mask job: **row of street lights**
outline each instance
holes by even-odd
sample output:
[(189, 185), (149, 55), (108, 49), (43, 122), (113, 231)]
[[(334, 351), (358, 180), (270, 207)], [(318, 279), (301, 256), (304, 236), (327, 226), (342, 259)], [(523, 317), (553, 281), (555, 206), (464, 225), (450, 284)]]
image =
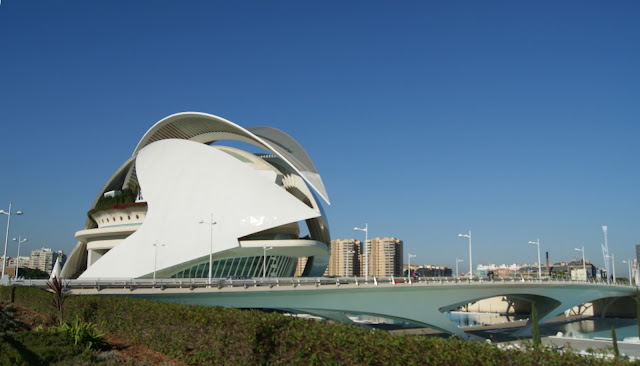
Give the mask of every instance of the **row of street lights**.
[[(216, 223), (213, 219), (213, 212), (209, 222), (202, 220), (199, 221), (200, 224), (210, 224), (210, 242), (209, 265), (208, 281), (211, 285), (212, 277), (213, 234), (213, 227)], [(368, 281), (368, 252), (367, 248), (368, 236), (368, 223), (365, 223), (365, 228), (354, 227), (354, 231), (363, 231), (365, 234), (365, 240), (363, 248), (363, 253), (365, 261), (365, 277)], [(472, 251), (472, 243), (471, 230), (466, 234), (458, 234), (458, 237), (463, 237), (468, 239), (469, 245), (469, 278), (473, 280)], [(540, 250), (540, 243), (539, 238), (535, 241), (529, 241), (528, 244), (537, 245), (538, 265), (538, 277), (542, 278)], [(7, 235), (5, 239), (5, 259), (8, 238), (8, 234), (11, 211), (11, 203), (10, 201), (9, 212), (0, 209), (0, 213), (8, 215), (7, 231)], [(263, 277), (266, 277), (266, 252), (275, 248), (264, 245), (263, 248)], [(153, 279), (155, 280), (157, 263), (157, 255), (158, 243), (153, 244), (155, 248), (154, 265)], [(580, 248), (575, 248), (575, 251), (582, 252), (583, 260), (583, 270), (586, 276), (585, 252), (584, 247)], [(416, 255), (408, 253), (408, 277), (411, 277), (411, 269), (410, 264), (411, 258), (415, 258)], [(458, 264), (464, 260), (456, 258), (456, 276), (459, 276)], [(631, 283), (631, 260), (622, 262), (628, 264), (629, 268), (629, 280)], [(18, 242), (18, 256), (19, 252), (20, 244), (28, 240), (19, 237)], [(615, 274), (615, 262), (613, 254), (607, 256), (613, 258), (614, 265), (613, 270)], [(4, 278), (6, 260), (4, 261), (2, 274)], [(22, 211), (17, 211), (16, 215), (22, 215)], [(351, 254), (356, 253), (353, 251), (348, 251), (347, 254)], [(345, 264), (345, 275), (347, 272), (347, 267)], [(12, 239), (16, 242), (16, 237)]]

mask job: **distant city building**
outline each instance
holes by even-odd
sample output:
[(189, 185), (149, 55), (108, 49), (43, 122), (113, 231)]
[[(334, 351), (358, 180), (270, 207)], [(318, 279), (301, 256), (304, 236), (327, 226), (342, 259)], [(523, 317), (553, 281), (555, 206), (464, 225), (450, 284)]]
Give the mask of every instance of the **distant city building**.
[[(385, 237), (383, 238), (377, 238), (369, 239), (366, 244), (366, 252), (369, 256), (368, 263), (368, 272), (369, 276), (383, 277), (392, 276), (403, 276), (403, 241), (392, 237)], [(360, 255), (361, 274), (364, 274), (365, 259), (363, 255)]]
[(328, 276), (362, 276), (360, 261), (362, 244), (361, 241), (354, 239), (338, 239), (331, 241), (330, 250), (330, 255), (329, 264), (325, 273)]
[(10, 257), (8, 258), (7, 267), (11, 267), (14, 268), (16, 267), (16, 263), (17, 261), (20, 268), (24, 268), (28, 267), (29, 263), (30, 257), (21, 256), (18, 258), (19, 259)]
[(416, 268), (412, 265), (411, 268), (412, 274), (415, 273), (419, 277), (452, 277), (452, 269), (444, 266), (426, 265), (421, 265)]
[(62, 250), (57, 250), (59, 251), (54, 252), (53, 260), (53, 264), (54, 266), (56, 261), (59, 257), (61, 269), (63, 267), (66, 261), (67, 257), (63, 252)]
[[(493, 264), (485, 265), (481, 264), (477, 266), (475, 272), (475, 276), (479, 278), (486, 277), (513, 277), (521, 271), (522, 267), (516, 264), (507, 265), (503, 264), (499, 265)], [(529, 268), (525, 264), (525, 268)], [(537, 265), (536, 270), (537, 272)]]
[(561, 278), (570, 278), (575, 280), (598, 279), (606, 278), (606, 270), (598, 268), (591, 263), (590, 260), (585, 260), (583, 267), (582, 258), (574, 258), (573, 261), (556, 263), (551, 266), (550, 272), (552, 277)]
[(307, 257), (299, 257), (297, 261), (297, 266), (294, 275), (294, 277), (301, 277), (304, 275), (304, 271), (306, 267), (309, 258)]
[(54, 261), (54, 252), (49, 248), (41, 248), (36, 250), (32, 250), (28, 266), (29, 268), (38, 269), (48, 273), (51, 273)]

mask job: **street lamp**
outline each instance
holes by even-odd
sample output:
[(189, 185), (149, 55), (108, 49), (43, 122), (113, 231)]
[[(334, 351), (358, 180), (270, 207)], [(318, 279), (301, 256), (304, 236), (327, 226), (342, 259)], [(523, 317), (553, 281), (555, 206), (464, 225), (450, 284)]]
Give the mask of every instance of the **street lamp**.
[(151, 244), (155, 247), (154, 262), (154, 267), (153, 278), (154, 284), (156, 279), (157, 262), (157, 258), (158, 246), (165, 246), (165, 244), (158, 245), (158, 244), (157, 240), (154, 244)]
[(266, 252), (273, 249), (273, 247), (271, 247), (267, 248), (264, 244), (263, 246), (263, 278), (267, 277), (266, 276)]
[(411, 279), (411, 271), (410, 262), (411, 258), (415, 258), (417, 256), (409, 253), (408, 256), (408, 278)]
[(536, 242), (531, 241), (527, 242), (530, 244), (537, 245), (538, 263), (539, 275), (539, 279), (541, 279), (541, 265), (540, 252), (540, 248), (539, 237)]
[(616, 281), (615, 264), (615, 257), (613, 253), (611, 255), (607, 255), (606, 258), (608, 259), (610, 258), (612, 262), (612, 266), (613, 282), (615, 285)]
[(365, 260), (365, 280), (368, 281), (368, 272), (369, 268), (368, 265), (368, 261), (369, 251), (367, 250), (368, 232), (368, 223), (365, 223), (365, 228), (361, 228), (355, 227), (354, 228), (355, 231), (361, 231), (365, 232), (365, 241), (363, 247), (363, 253)]
[(629, 264), (628, 265), (629, 277), (629, 285), (631, 285), (631, 260), (624, 260), (621, 262)]
[[(3, 278), (5, 277), (6, 259), (7, 248), (9, 232), (9, 229), (11, 213), (12, 204), (10, 201), (8, 212), (4, 211), (5, 210), (0, 210), (0, 214), (4, 214), (8, 216), (7, 222), (7, 226), (5, 239), (4, 252), (3, 258), (2, 275), (1, 277)], [(16, 211), (15, 214), (17, 215), (21, 215), (24, 213), (21, 211)]]
[(201, 224), (209, 224), (210, 226), (210, 244), (209, 263), (208, 280), (208, 284), (212, 284), (212, 266), (213, 238), (213, 225), (217, 224), (213, 220), (213, 213), (211, 213), (211, 220), (208, 222), (201, 220), (198, 222)]
[(460, 262), (463, 262), (463, 260), (461, 259), (456, 258), (456, 277), (459, 277), (458, 267), (458, 263)]
[(19, 242), (18, 243), (18, 251), (16, 261), (16, 267), (15, 276), (16, 280), (18, 278), (19, 266), (19, 261), (20, 245), (29, 240), (26, 238), (22, 238), (20, 234), (18, 238), (19, 239), (14, 238), (11, 240)]
[(583, 260), (583, 269), (585, 276), (585, 283), (587, 280), (588, 276), (587, 276), (585, 260), (585, 255), (584, 246), (582, 246), (582, 249), (576, 248), (574, 248), (575, 251), (579, 251), (582, 252)]
[(472, 245), (471, 230), (469, 230), (468, 234), (458, 234), (459, 237), (464, 237), (469, 239), (469, 255), (470, 261), (469, 268), (469, 278), (472, 279), (473, 279), (472, 265)]

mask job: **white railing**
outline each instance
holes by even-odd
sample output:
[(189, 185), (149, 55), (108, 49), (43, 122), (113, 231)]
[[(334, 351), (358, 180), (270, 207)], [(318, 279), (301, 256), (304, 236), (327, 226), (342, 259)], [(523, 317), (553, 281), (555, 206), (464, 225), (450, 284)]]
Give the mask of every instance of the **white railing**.
[[(527, 283), (532, 284), (582, 284), (607, 285), (606, 282), (589, 281), (589, 282), (566, 279), (542, 278), (496, 278), (492, 279), (478, 278), (471, 280), (467, 278), (443, 277), (424, 277), (410, 279), (406, 277), (371, 277), (367, 279), (363, 277), (304, 277), (268, 278), (257, 277), (242, 279), (235, 278), (217, 279), (212, 279), (210, 284), (207, 278), (177, 279), (117, 279), (103, 278), (87, 280), (63, 280), (64, 287), (68, 290), (93, 289), (99, 291), (103, 289), (128, 289), (132, 291), (139, 289), (150, 289), (187, 288), (191, 290), (202, 288), (216, 288), (221, 289), (228, 288), (285, 287), (294, 288), (303, 287), (308, 288), (350, 286), (372, 286), (397, 285), (409, 286), (422, 285), (467, 285)], [(11, 285), (48, 288), (48, 280), (26, 280), (10, 281)], [(619, 286), (628, 287), (628, 285), (613, 284), (610, 286)]]

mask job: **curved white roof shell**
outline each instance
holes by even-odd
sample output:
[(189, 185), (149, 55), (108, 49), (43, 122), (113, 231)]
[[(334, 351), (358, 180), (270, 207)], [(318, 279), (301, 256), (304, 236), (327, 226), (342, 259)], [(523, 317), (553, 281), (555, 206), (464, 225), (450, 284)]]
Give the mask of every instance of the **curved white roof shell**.
[[(221, 150), (191, 141), (170, 139), (149, 144), (137, 154), (136, 165), (139, 181), (148, 204), (147, 216), (140, 228), (112, 249), (85, 271), (80, 278), (138, 278), (153, 272), (156, 267), (159, 271), (209, 256), (210, 251), (218, 253), (244, 247), (239, 238), (276, 227), (304, 220), (321, 217), (321, 212), (305, 204), (274, 183), (275, 175), (268, 171), (257, 170)], [(201, 225), (200, 219), (208, 219), (212, 214), (216, 225)], [(159, 255), (154, 256), (153, 242), (163, 246)], [(262, 254), (262, 245), (255, 249), (255, 254)], [(271, 241), (274, 248), (281, 247), (277, 241)], [(290, 248), (279, 248), (279, 252), (286, 253)], [(215, 167), (215, 169), (203, 169), (203, 167)]]
[[(128, 160), (120, 166), (101, 189), (91, 208), (95, 208), (104, 193), (121, 190), (133, 182), (139, 184), (148, 205), (145, 219), (132, 228), (130, 223), (118, 221), (118, 225), (106, 229), (99, 227), (92, 217), (86, 220), (85, 229), (75, 234), (79, 241), (62, 270), (61, 277), (68, 278), (82, 274), (83, 278), (109, 276), (135, 278), (162, 270), (168, 275), (201, 260), (213, 249), (221, 259), (231, 256), (262, 256), (261, 248), (254, 247), (265, 235), (298, 235), (298, 222), (306, 221), (309, 235), (295, 240), (278, 237), (268, 242), (274, 248), (270, 255), (311, 257), (304, 270), (305, 275), (321, 275), (328, 259), (329, 231), (322, 207), (312, 192), (313, 190), (329, 204), (327, 192), (315, 166), (300, 144), (284, 132), (268, 127), (242, 127), (220, 117), (200, 112), (183, 112), (166, 117), (155, 124), (144, 134)], [(199, 218), (206, 217), (213, 207), (216, 212), (215, 248), (211, 248), (208, 238), (194, 234), (203, 228), (197, 224)], [(220, 140), (233, 140), (248, 143), (265, 150), (268, 154), (256, 154), (223, 145), (206, 146)], [(167, 244), (163, 251), (154, 254), (149, 244), (158, 240)], [(157, 255), (157, 263), (146, 260)]]
[(329, 198), (321, 178), (315, 166), (306, 152), (291, 136), (274, 128), (260, 126), (244, 128), (223, 118), (210, 114), (198, 112), (182, 112), (164, 118), (151, 127), (140, 140), (133, 153), (133, 157), (144, 147), (154, 142), (165, 139), (185, 139), (208, 144), (220, 140), (235, 140), (250, 143), (272, 153), (283, 160), (289, 167), (302, 176), (309, 185), (330, 205)]

